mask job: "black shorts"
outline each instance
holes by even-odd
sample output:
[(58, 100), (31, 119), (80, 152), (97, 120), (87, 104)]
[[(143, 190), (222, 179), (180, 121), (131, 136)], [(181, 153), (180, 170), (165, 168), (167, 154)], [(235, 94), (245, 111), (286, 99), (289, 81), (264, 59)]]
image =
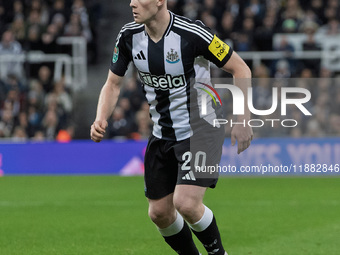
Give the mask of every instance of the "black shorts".
[(218, 171), (212, 174), (205, 171), (197, 171), (197, 166), (216, 166), (220, 162), (222, 151), (222, 147), (224, 140), (224, 132), (221, 128), (215, 131), (217, 135), (212, 138), (211, 134), (202, 136), (197, 139), (190, 138), (180, 141), (172, 141), (160, 139), (152, 135), (149, 140), (146, 151), (144, 164), (145, 168), (144, 181), (145, 179), (145, 196), (151, 199), (158, 199), (174, 192), (176, 185), (180, 184), (195, 185), (203, 187), (209, 187), (214, 188), (218, 180)]

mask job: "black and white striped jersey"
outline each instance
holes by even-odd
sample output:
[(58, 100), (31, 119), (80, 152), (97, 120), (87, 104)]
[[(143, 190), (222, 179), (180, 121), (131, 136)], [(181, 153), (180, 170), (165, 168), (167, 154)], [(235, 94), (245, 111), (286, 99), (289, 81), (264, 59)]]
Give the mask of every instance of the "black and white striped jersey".
[[(156, 43), (149, 37), (143, 26), (134, 22), (126, 24), (121, 30), (117, 38), (113, 53), (110, 69), (112, 72), (123, 77), (131, 60), (136, 67), (147, 99), (150, 106), (150, 112), (151, 118), (154, 124), (153, 131), (153, 135), (159, 138), (179, 141), (188, 138), (192, 135), (192, 127), (191, 123), (193, 116), (193, 107), (199, 107), (202, 90), (195, 88), (196, 84), (190, 81), (199, 79), (203, 79), (210, 84), (210, 71), (209, 60), (221, 68), (228, 61), (232, 53), (232, 49), (226, 44), (219, 39), (200, 21), (192, 21), (184, 17), (178, 16), (170, 12), (170, 23), (162, 39)], [(215, 114), (213, 108), (207, 110), (210, 117)], [(204, 118), (199, 115), (197, 110), (197, 118)]]

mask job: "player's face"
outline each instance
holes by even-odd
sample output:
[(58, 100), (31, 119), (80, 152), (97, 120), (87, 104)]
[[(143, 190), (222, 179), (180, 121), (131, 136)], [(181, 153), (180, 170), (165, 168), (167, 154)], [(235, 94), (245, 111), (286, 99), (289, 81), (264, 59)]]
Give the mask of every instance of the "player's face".
[(158, 10), (158, 0), (131, 0), (130, 6), (132, 9), (134, 19), (136, 23), (143, 24), (147, 23), (157, 14)]

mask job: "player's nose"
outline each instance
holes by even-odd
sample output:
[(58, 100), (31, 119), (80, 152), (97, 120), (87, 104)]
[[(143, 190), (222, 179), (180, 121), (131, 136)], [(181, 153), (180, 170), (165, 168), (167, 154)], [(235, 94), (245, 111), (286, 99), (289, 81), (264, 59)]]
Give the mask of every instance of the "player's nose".
[(136, 0), (131, 0), (130, 3), (130, 7), (135, 8), (136, 6)]

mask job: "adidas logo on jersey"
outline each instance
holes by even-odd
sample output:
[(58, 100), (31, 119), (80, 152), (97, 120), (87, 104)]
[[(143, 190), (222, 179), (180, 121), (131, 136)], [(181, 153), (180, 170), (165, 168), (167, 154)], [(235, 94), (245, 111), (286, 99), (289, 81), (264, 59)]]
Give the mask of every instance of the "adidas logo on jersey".
[(166, 90), (180, 87), (185, 86), (185, 75), (173, 76), (169, 74), (168, 74), (161, 76), (152, 75), (152, 74), (139, 71), (139, 75), (141, 80), (144, 85), (147, 85), (155, 88), (156, 89)]
[(187, 180), (196, 181), (196, 179), (193, 173), (194, 172), (190, 170), (186, 175), (182, 177), (182, 180)]
[(139, 60), (146, 60), (146, 58), (142, 50), (134, 57), (134, 59)]

